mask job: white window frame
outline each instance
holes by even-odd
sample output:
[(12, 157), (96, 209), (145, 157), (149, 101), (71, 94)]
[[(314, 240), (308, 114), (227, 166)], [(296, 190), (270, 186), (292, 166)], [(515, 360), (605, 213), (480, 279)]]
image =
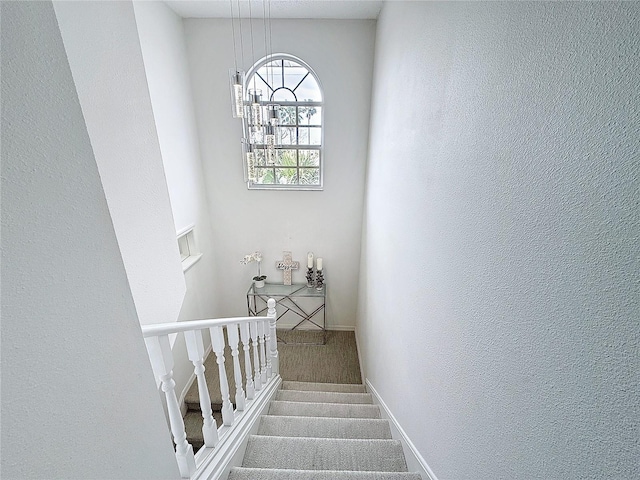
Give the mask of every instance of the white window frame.
[[(298, 166), (285, 168), (296, 168), (298, 172), (297, 178), (300, 179), (299, 170), (307, 168), (317, 168), (319, 173), (319, 183), (314, 185), (300, 184), (261, 184), (247, 181), (248, 189), (253, 190), (297, 190), (318, 191), (323, 190), (324, 181), (324, 133), (325, 129), (324, 118), (325, 111), (324, 104), (324, 92), (317, 74), (308, 64), (299, 58), (289, 54), (279, 53), (265, 57), (256, 63), (249, 71), (245, 78), (245, 95), (248, 95), (248, 90), (252, 88), (251, 83), (254, 74), (267, 63), (279, 60), (287, 60), (296, 63), (305, 68), (317, 83), (321, 97), (321, 101), (300, 101), (290, 102), (272, 101), (271, 97), (280, 87), (270, 90), (265, 97), (265, 103), (274, 103), (282, 106), (309, 107), (315, 106), (321, 107), (320, 122), (321, 136), (320, 145), (282, 145), (276, 148), (277, 150), (318, 151), (318, 167), (302, 167)], [(296, 120), (296, 125), (282, 125), (285, 127), (289, 126), (295, 128), (297, 134), (299, 128), (303, 128), (307, 125), (299, 125)], [(248, 126), (245, 120), (243, 126), (245, 139), (248, 135)], [(295, 90), (302, 82), (292, 90), (284, 87), (295, 95)], [(274, 168), (274, 178), (277, 165), (273, 167), (258, 167), (261, 168)], [(266, 80), (262, 79), (269, 87), (273, 88)], [(245, 161), (244, 167), (246, 172), (247, 166)], [(257, 145), (258, 149), (265, 146)]]
[(183, 270), (185, 272), (201, 259), (202, 255), (197, 248), (194, 232), (195, 225), (191, 225), (177, 232), (177, 242)]

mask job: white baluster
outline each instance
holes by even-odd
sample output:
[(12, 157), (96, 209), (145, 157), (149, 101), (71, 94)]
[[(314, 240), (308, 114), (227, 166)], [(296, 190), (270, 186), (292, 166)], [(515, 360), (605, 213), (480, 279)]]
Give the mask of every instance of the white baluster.
[(250, 342), (249, 323), (245, 322), (245, 323), (240, 324), (240, 331), (241, 339), (243, 346), (245, 362), (246, 390), (246, 395), (248, 399), (253, 399), (255, 391), (252, 376), (252, 371), (250, 355)]
[(177, 399), (175, 393), (175, 382), (172, 378), (173, 374), (172, 370), (174, 363), (168, 336), (164, 335), (159, 337), (150, 337), (145, 339), (154, 374), (161, 380), (161, 386), (162, 390), (165, 394), (169, 417), (171, 431), (176, 445), (176, 456), (179, 469), (182, 478), (189, 478), (195, 473), (196, 469), (195, 459), (192, 445), (187, 442), (184, 424)]
[(253, 320), (250, 324), (251, 339), (253, 346), (254, 372), (254, 383), (255, 391), (261, 390), (262, 386), (260, 371), (260, 359), (258, 349), (258, 322)]
[(213, 350), (215, 353), (219, 371), (219, 380), (222, 399), (222, 412), (223, 424), (229, 426), (233, 424), (234, 417), (233, 412), (233, 406), (230, 401), (229, 394), (228, 379), (227, 381), (225, 366), (224, 349), (225, 343), (222, 327), (210, 327), (210, 332)]
[(204, 373), (205, 369), (203, 364), (204, 360), (204, 347), (202, 333), (199, 329), (195, 331), (188, 331), (184, 332), (185, 339), (189, 358), (193, 365), (197, 380), (200, 404), (203, 420), (203, 424), (202, 431), (204, 439), (204, 445), (207, 447), (214, 447), (218, 441), (218, 435), (216, 422), (212, 414), (211, 401)]
[(270, 353), (271, 343), (270, 338), (271, 334), (269, 326), (269, 320), (267, 317), (264, 321), (265, 344), (266, 350), (266, 375), (267, 379), (270, 379), (272, 375), (272, 365)]
[(231, 348), (234, 368), (234, 375), (236, 390), (235, 396), (236, 404), (236, 409), (242, 412), (245, 408), (245, 394), (242, 385), (242, 373), (239, 360), (239, 350), (238, 345), (239, 341), (238, 332), (238, 324), (231, 324), (227, 326), (227, 336), (230, 348)]
[(262, 384), (266, 384), (267, 379), (266, 355), (264, 334), (265, 332), (264, 324), (264, 320), (259, 320), (258, 323), (259, 348), (260, 352), (260, 376)]
[(269, 319), (270, 340), (269, 349), (270, 349), (269, 356), (271, 360), (272, 374), (279, 374), (279, 358), (277, 344), (276, 323), (277, 319), (276, 304), (275, 300), (271, 298), (267, 301), (268, 306), (268, 310), (267, 314)]

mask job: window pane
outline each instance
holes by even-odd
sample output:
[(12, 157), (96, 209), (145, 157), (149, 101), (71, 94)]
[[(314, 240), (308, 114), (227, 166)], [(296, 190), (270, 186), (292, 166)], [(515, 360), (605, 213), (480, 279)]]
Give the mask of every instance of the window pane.
[(285, 79), (284, 86), (290, 89), (294, 90), (307, 74), (308, 70), (304, 67), (296, 63), (289, 61), (285, 61)]
[(299, 121), (300, 125), (312, 125), (319, 126), (322, 124), (321, 121), (322, 107), (316, 106), (301, 106), (298, 113)]
[(297, 172), (297, 168), (275, 168), (276, 174), (277, 183), (283, 185), (289, 185), (298, 183)]
[(302, 185), (320, 185), (320, 177), (319, 168), (299, 168), (300, 175), (300, 179), (299, 183)]
[(278, 149), (276, 156), (276, 165), (283, 166), (297, 166), (296, 155), (296, 150)]
[(307, 130), (309, 130), (309, 144), (314, 145), (321, 145), (321, 141), (322, 135), (321, 127), (311, 127)]
[(190, 254), (189, 244), (188, 242), (187, 235), (184, 235), (180, 237), (179, 236), (178, 241), (179, 249), (181, 260), (183, 260), (187, 258)]
[(281, 125), (296, 125), (296, 106), (281, 106), (279, 110), (279, 116)]
[(256, 174), (257, 178), (254, 183), (259, 184), (274, 184), (275, 182), (274, 172), (273, 168), (256, 168)]
[(281, 60), (277, 60), (266, 64), (259, 69), (258, 72), (262, 77), (274, 90), (282, 86), (281, 65)]
[(299, 153), (299, 166), (319, 166), (320, 157), (318, 150), (299, 150), (298, 155)]
[(309, 128), (304, 127), (300, 127), (298, 130), (298, 144), (301, 145), (309, 145)]
[(272, 100), (276, 102), (290, 102), (297, 101), (296, 97), (292, 91), (286, 88), (277, 88), (273, 93)]
[(280, 134), (281, 144), (286, 146), (287, 145), (297, 145), (297, 129), (294, 127), (280, 127)]
[(322, 97), (320, 89), (318, 84), (313, 75), (308, 75), (296, 90), (296, 96), (298, 97), (298, 101), (322, 101)]

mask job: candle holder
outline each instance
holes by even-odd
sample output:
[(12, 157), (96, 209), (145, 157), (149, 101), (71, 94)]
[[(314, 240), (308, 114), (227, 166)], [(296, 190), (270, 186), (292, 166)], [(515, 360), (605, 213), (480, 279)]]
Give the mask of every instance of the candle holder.
[(306, 275), (307, 283), (307, 288), (312, 288), (314, 285), (314, 280), (313, 269), (312, 267), (308, 267)]
[(323, 289), (324, 279), (322, 270), (318, 270), (316, 274), (316, 288), (317, 290), (321, 290)]

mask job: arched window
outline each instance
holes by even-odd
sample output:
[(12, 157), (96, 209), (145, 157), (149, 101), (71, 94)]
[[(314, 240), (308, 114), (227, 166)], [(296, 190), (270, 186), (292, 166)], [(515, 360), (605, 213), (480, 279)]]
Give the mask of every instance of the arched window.
[[(298, 58), (285, 54), (273, 54), (260, 61), (247, 73), (245, 87), (249, 109), (257, 108), (254, 113), (264, 117), (258, 126), (254, 114), (244, 116), (245, 135), (253, 155), (254, 166), (247, 163), (248, 185), (250, 189), (304, 189), (317, 190), (322, 188), (323, 96), (317, 77), (310, 67)], [(275, 146), (271, 145), (275, 138)]]

